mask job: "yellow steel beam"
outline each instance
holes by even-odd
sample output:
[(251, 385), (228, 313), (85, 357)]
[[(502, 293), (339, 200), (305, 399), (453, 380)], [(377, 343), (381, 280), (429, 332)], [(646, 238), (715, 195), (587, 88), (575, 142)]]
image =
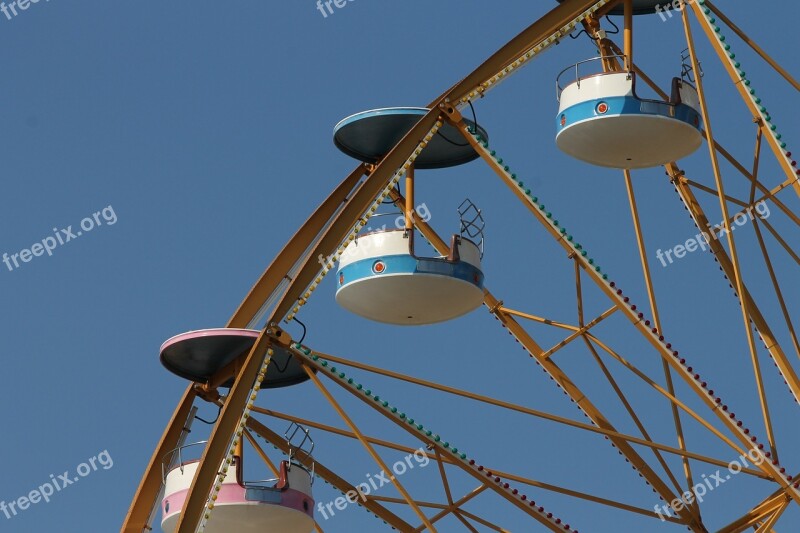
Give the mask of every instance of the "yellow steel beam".
[[(772, 191), (768, 189), (753, 176), (752, 172), (747, 170), (735, 157), (716, 140), (708, 137), (708, 133), (701, 129), (701, 134), (737, 171), (756, 186), (765, 196), (765, 198), (771, 198), (777, 207), (782, 211), (797, 224), (800, 225), (800, 218), (778, 198), (774, 196), (779, 191), (793, 184), (794, 178), (789, 178), (778, 187)], [(669, 101), (669, 97), (638, 65), (634, 64), (633, 67), (638, 77), (654, 90), (663, 100)], [(616, 54), (622, 54), (622, 51), (616, 43), (606, 39), (612, 51)]]
[[(500, 309), (501, 302), (484, 289), (484, 303), (490, 310), (513, 335), (594, 423), (602, 428), (615, 431), (615, 427), (552, 360), (540, 357), (545, 352), (528, 333), (513, 317), (504, 313)], [(556, 230), (546, 225), (551, 230), (551, 234), (566, 248), (569, 254), (581, 262), (581, 266), (597, 284), (638, 328), (643, 329), (652, 344), (663, 352), (667, 352), (664, 347), (636, 315), (581, 256), (575, 254)], [(608, 437), (651, 485), (667, 503), (677, 497), (652, 469), (649, 465), (627, 441), (614, 437)], [(450, 121), (497, 174), (511, 186), (510, 180), (503, 169), (475, 138), (471, 135), (457, 110), (450, 108), (446, 110)], [(447, 253), (448, 245), (428, 226), (421, 221), (417, 227), (441, 254)], [(692, 511), (683, 507), (679, 513), (684, 522), (692, 531), (705, 532), (705, 527), (695, 519)], [(527, 206), (531, 207), (524, 195), (513, 184), (512, 189)], [(670, 364), (677, 365), (683, 373), (687, 374), (686, 369), (680, 366), (669, 353), (664, 353), (665, 358), (669, 356)], [(530, 209), (537, 218), (542, 217), (538, 210)], [(700, 388), (690, 376), (689, 380), (696, 388)]]
[[(763, 115), (752, 98), (747, 86), (734, 67), (728, 54), (718, 39), (712, 26), (706, 18), (703, 12), (703, 7), (696, 2), (690, 2), (689, 4), (713, 48), (730, 77), (745, 104), (754, 118), (763, 118)], [(768, 144), (772, 150), (779, 164), (786, 174), (789, 181), (795, 189), (796, 193), (800, 196), (800, 182), (795, 168), (793, 168), (785, 154), (785, 150), (780, 145), (780, 141), (769, 130), (766, 135)], [(685, 23), (688, 24), (688, 10), (684, 9), (682, 13)], [(702, 84), (701, 76), (696, 77), (698, 85)]]
[[(744, 286), (744, 296), (748, 301), (747, 307), (754, 324), (758, 330), (768, 350), (784, 376), (796, 400), (800, 401), (800, 379), (789, 362), (778, 341), (757, 305)], [(683, 171), (673, 162), (664, 166), (666, 171), (698, 227), (708, 235), (715, 234), (713, 228), (699, 203), (687, 184), (692, 182), (686, 178)], [(791, 220), (800, 226), (800, 218), (774, 195), (780, 190), (786, 187), (786, 183), (771, 191), (762, 185), (753, 174), (749, 171), (722, 146), (706, 132), (702, 132), (710, 144), (746, 178), (776, 204)], [(730, 259), (725, 250), (716, 239), (710, 239), (709, 247), (730, 281), (735, 279), (734, 270)], [(766, 228), (771, 232), (798, 264), (800, 264), (800, 258), (772, 227), (766, 220), (762, 220)], [(638, 66), (634, 65), (635, 70), (641, 79), (645, 81), (665, 99), (669, 98)], [(616, 54), (622, 52), (615, 43), (610, 43)]]
[[(454, 516), (472, 533), (479, 533), (479, 531), (470, 523), (466, 520), (462, 514), (458, 512), (454, 512)], [(494, 531), (503, 531), (498, 528)]]
[[(373, 448), (353, 421), (346, 413), (323, 384), (314, 372), (308, 366), (303, 367), (309, 377), (330, 404), (348, 426), (368, 453), (385, 474), (392, 471), (386, 464), (379, 454)], [(436, 530), (428, 518), (419, 507), (396, 476), (390, 476), (390, 480), (425, 526), (432, 532), (436, 533)]]
[(753, 225), (765, 263), (777, 297), (780, 308), (796, 353), (800, 358), (800, 343), (797, 336), (796, 331), (790, 316), (789, 311), (774, 268), (762, 234), (759, 221), (754, 218)]
[(252, 288), (229, 321), (227, 327), (232, 328), (242, 328), (247, 327), (249, 323), (258, 313), (260, 309), (278, 287), (282, 281), (292, 270), (311, 244), (315, 241), (334, 215), (347, 201), (350, 194), (355, 188), (366, 172), (366, 166), (362, 163), (342, 181), (305, 222), (267, 268)]
[[(715, 197), (719, 197), (719, 192), (715, 189), (704, 185), (698, 182), (691, 180), (687, 180), (687, 183), (698, 189), (708, 193)], [(725, 195), (726, 200), (733, 203), (743, 207), (748, 207), (748, 203), (729, 195)]]
[(266, 361), (263, 355), (273, 343), (272, 337), (277, 331), (269, 326), (261, 332), (250, 352), (230, 391), (221, 410), (218, 421), (213, 428), (196, 473), (187, 495), (176, 529), (176, 533), (195, 533), (202, 520), (207, 502), (220, 468), (223, 463), (235, 433), (243, 419), (243, 415), (259, 370)]
[(800, 266), (800, 257), (791, 247), (775, 228), (765, 219), (761, 219), (761, 223), (765, 226), (775, 239), (784, 249), (791, 258)]
[[(745, 285), (738, 297), (744, 299), (747, 303), (749, 316), (782, 374), (795, 399), (800, 401), (800, 380), (770, 327)], [(710, 235), (713, 233), (712, 227), (693, 192), (683, 179), (683, 173), (675, 164), (667, 164), (666, 169), (686, 207), (700, 230)], [(735, 280), (735, 274), (732, 262), (721, 243), (716, 239), (709, 239), (708, 246), (716, 258), (725, 275), (731, 280)]]
[(580, 326), (575, 326), (568, 324), (537, 316), (507, 307), (501, 303), (500, 310), (504, 313), (533, 321), (539, 323), (552, 326), (558, 328), (572, 331), (576, 331), (580, 330)]
[(510, 531), (502, 528), (499, 528), (472, 513), (469, 512), (463, 509), (461, 509), (457, 512), (461, 515), (487, 527), (495, 531), (502, 533), (511, 533)]
[[(458, 518), (456, 511), (458, 510), (467, 503), (482, 493), (489, 487), (484, 483), (471, 491), (460, 499), (454, 502), (450, 496), (448, 496), (449, 506), (443, 506), (443, 510), (439, 513), (430, 519), (435, 522), (452, 513)], [(443, 479), (446, 482), (441, 460), (439, 463)], [(418, 527), (415, 531), (422, 531)]]
[(784, 505), (779, 508), (767, 519), (759, 526), (755, 533), (769, 533), (773, 532), (773, 528), (777, 523), (781, 517), (788, 507), (790, 502), (788, 500)]
[(279, 468), (275, 464), (264, 451), (250, 431), (246, 430), (242, 433), (246, 438), (250, 444), (255, 450), (258, 455), (267, 466), (272, 473), (271, 475), (280, 476)]
[[(601, 505), (618, 509), (628, 512), (645, 516), (652, 518), (657, 518), (660, 516), (652, 510), (644, 509), (609, 499), (551, 484), (538, 481), (509, 473), (499, 470), (492, 470), (498, 475), (509, 480), (552, 492), (595, 503)], [(680, 523), (680, 520), (674, 518), (664, 517), (668, 521)]]
[[(490, 482), (489, 471), (484, 471), (483, 467), (468, 463), (453, 451), (449, 445), (442, 442), (439, 436), (428, 436), (416, 427), (406, 422), (397, 415), (357, 390), (347, 382), (345, 378), (336, 373), (331, 371), (329, 367), (313, 357), (304, 357), (295, 350), (296, 355), (309, 373), (313, 368), (327, 377), (357, 399), (379, 413), (405, 431), (426, 443), (429, 449), (434, 449), (452, 464), (481, 482), (486, 483), (489, 489), (506, 500), (553, 532), (563, 531), (563, 527), (556, 523), (555, 518), (548, 517), (529, 505), (507, 487), (503, 486), (500, 482)], [(315, 353), (316, 356), (325, 357)]]
[(755, 507), (742, 517), (727, 525), (721, 528), (717, 533), (740, 533), (753, 527), (770, 516), (783, 507), (792, 500), (782, 491), (772, 495), (764, 501)]
[[(727, 467), (729, 462), (720, 460), (625, 434), (584, 423), (497, 399), (380, 368), (355, 361), (341, 358), (330, 354), (317, 352), (326, 360), (424, 387), (525, 414), (603, 436), (614, 437), (633, 443), (679, 456), (693, 459), (717, 466)], [(297, 422), (345, 436), (351, 436), (346, 432), (334, 428), (330, 429), (320, 424), (276, 413), (263, 409), (264, 413)], [(616, 359), (623, 361), (618, 355), (589, 333), (591, 339)], [(702, 418), (676, 399), (666, 397), (675, 402), (685, 411), (702, 423)], [(765, 479), (771, 479), (761, 471), (745, 468), (741, 472)], [(385, 442), (376, 439), (374, 443), (389, 446)], [(712, 431), (713, 426), (705, 426)], [(259, 413), (259, 407), (253, 410)]]
[[(609, 383), (625, 409), (643, 437), (650, 442), (653, 440), (640, 418), (637, 414), (611, 372), (603, 361), (590, 339), (590, 335), (582, 335), (582, 339), (585, 343), (592, 356), (606, 379)], [(678, 493), (682, 494), (685, 490), (680, 484), (661, 453), (657, 449), (651, 450), (664, 471)], [(677, 413), (677, 408), (676, 404), (671, 402), (672, 409)], [(674, 391), (669, 391), (670, 395), (674, 397)], [(699, 514), (699, 508), (695, 508), (695, 513)], [(691, 487), (694, 485), (690, 484), (687, 486)]]
[(429, 107), (437, 106), (443, 102), (455, 103), (467, 98), (472, 98), (484, 94), (497, 76), (506, 74), (508, 70), (528, 52), (537, 46), (543, 45), (546, 41), (550, 44), (556, 42), (564, 26), (586, 13), (604, 6), (617, 3), (622, 0), (613, 0), (609, 2), (605, 0), (565, 0), (515, 37), (460, 82), (431, 103)]
[[(293, 422), (308, 428), (318, 429), (322, 431), (352, 439), (358, 439), (355, 433), (329, 425), (303, 418), (272, 410), (254, 406), (251, 412), (262, 414), (286, 421)], [(406, 453), (410, 453), (419, 452), (419, 450), (397, 444), (393, 442), (364, 435), (367, 442), (389, 449)], [(425, 453), (430, 460), (436, 460), (435, 454)]]
[(714, 4), (710, 1), (706, 0), (705, 5), (721, 20), (728, 26), (746, 43), (760, 56), (797, 90), (800, 91), (800, 83), (795, 79), (770, 56), (742, 30)]
[(624, 60), (625, 64), (625, 68), (628, 72), (631, 70), (633, 61), (633, 0), (624, 0), (624, 44), (625, 56)]
[[(646, 288), (654, 324), (657, 330), (663, 332), (662, 324), (653, 286), (649, 263), (646, 253), (646, 249), (630, 171), (625, 168), (624, 175), (633, 224)], [(686, 449), (685, 441), (680, 414), (676, 405), (670, 402), (674, 425), (679, 446), (682, 451)], [(669, 395), (675, 396), (672, 372), (666, 361), (662, 357), (662, 367)], [(683, 457), (682, 462), (685, 478), (689, 488), (694, 486), (690, 463), (687, 458)], [(699, 503), (695, 500), (692, 504), (695, 508), (695, 513), (700, 514)], [(591, 345), (587, 339), (587, 344)], [(665, 470), (669, 472), (665, 465)]]
[(194, 385), (190, 385), (186, 390), (163, 434), (159, 443), (154, 452), (134, 497), (121, 529), (121, 533), (140, 533), (153, 529), (148, 522), (162, 486), (162, 462), (167, 454), (177, 447), (195, 399)]
[[(763, 382), (760, 363), (753, 333), (750, 323), (750, 312), (747, 300), (743, 298), (739, 298), (741, 312), (762, 412), (762, 416), (767, 434), (767, 438), (773, 455), (778, 458), (777, 446), (770, 414), (768, 400)], [(717, 153), (712, 144), (708, 142), (708, 147), (715, 181), (719, 194), (719, 201), (725, 227), (731, 262), (734, 274), (732, 282), (735, 286), (737, 294), (742, 294), (744, 285), (734, 236), (732, 230), (728, 206), (725, 196), (724, 186)], [(709, 138), (714, 138), (704, 87), (702, 76), (698, 75), (695, 80), (701, 112), (705, 128)], [(684, 9), (682, 13), (687, 44), (692, 65), (695, 72), (700, 73), (700, 65), (694, 43), (688, 11)]]
[(595, 326), (610, 316), (619, 309), (615, 306), (613, 306), (587, 324), (579, 328), (565, 339), (561, 341), (548, 350), (544, 351), (540, 356), (546, 359), (549, 358), (556, 352), (564, 347), (577, 338), (585, 334)]
[[(567, 241), (550, 219), (532, 204), (526, 194), (511, 177), (509, 173), (469, 131), (458, 111), (448, 110), (448, 120), (457, 127), (462, 134), (498, 176), (523, 203), (534, 216), (565, 250), (569, 256), (580, 262), (584, 271), (596, 284), (623, 312), (643, 336), (671, 366), (676, 372), (714, 413), (739, 441), (747, 447), (751, 445), (751, 437), (719, 408), (717, 403), (678, 359), (659, 337), (658, 331), (645, 324), (639, 315), (610, 284), (597, 272), (592, 264), (576, 250), (575, 245)], [(791, 485), (777, 467), (767, 460), (762, 451), (757, 449), (763, 460), (760, 469), (785, 487), (795, 500), (800, 504), (800, 492)], [(533, 340), (512, 318), (508, 316), (508, 322), (501, 320), (534, 355), (542, 352)], [(558, 374), (563, 374), (555, 380), (568, 391), (579, 392), (560, 370), (555, 368)], [(496, 309), (498, 301), (493, 298), (484, 300), (490, 309)], [(666, 488), (660, 480), (655, 478), (657, 485), (653, 486), (660, 492)], [(548, 361), (539, 363), (549, 370)], [(693, 521), (689, 526), (703, 527)], [(588, 401), (581, 395), (581, 401)], [(602, 415), (592, 406), (598, 415)]]

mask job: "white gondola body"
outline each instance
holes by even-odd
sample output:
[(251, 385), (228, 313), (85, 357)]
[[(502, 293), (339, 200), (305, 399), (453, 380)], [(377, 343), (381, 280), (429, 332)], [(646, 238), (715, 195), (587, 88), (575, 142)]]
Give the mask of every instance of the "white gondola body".
[(699, 98), (696, 89), (686, 82), (676, 82), (673, 92), (673, 102), (662, 102), (637, 98), (635, 91), (635, 73), (613, 72), (588, 76), (565, 87), (560, 95), (560, 107), (557, 119), (557, 145), (564, 152), (580, 160), (603, 167), (635, 169), (659, 166), (686, 157), (699, 148), (702, 142)]
[[(208, 533), (310, 533), (314, 528), (314, 501), (312, 497), (310, 473), (298, 466), (293, 465), (286, 470), (287, 488), (280, 490), (273, 487), (263, 487), (251, 485), (243, 486), (237, 479), (237, 468), (229, 468), (204, 531)], [(164, 498), (162, 502), (162, 528), (165, 533), (174, 533), (190, 487), (200, 462), (194, 461), (175, 468), (166, 476)]]
[(400, 325), (418, 325), (435, 323), (457, 318), (477, 308), (483, 301), (483, 274), (481, 268), (481, 253), (478, 246), (464, 237), (458, 240), (459, 261), (449, 261), (443, 257), (415, 257), (409, 253), (409, 242), (402, 229), (370, 233), (359, 237), (347, 246), (340, 259), (336, 300), (344, 308), (358, 315), (378, 322)]

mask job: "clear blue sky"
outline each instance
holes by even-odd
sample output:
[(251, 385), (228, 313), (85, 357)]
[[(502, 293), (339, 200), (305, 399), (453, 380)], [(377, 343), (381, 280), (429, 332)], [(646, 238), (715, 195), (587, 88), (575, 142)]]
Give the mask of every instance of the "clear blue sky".
[[(349, 114), (381, 106), (426, 105), (552, 6), (548, 0), (393, 2), (354, 0), (324, 18), (312, 0), (285, 2), (118, 2), (50, 0), (33, 4), (10, 19), (0, 13), (1, 76), (0, 135), (0, 253), (15, 254), (57, 234), (64, 242), (10, 269), (0, 262), (1, 326), (4, 382), (1, 501), (11, 502), (104, 451), (112, 462), (8, 520), (0, 511), (0, 532), (106, 533), (118, 530), (144, 468), (186, 384), (160, 367), (157, 349), (165, 339), (187, 330), (223, 326), (265, 267), (304, 219), (355, 164), (332, 145), (332, 125)], [(588, 40), (565, 41), (476, 103), (479, 121), (490, 133), (492, 144), (641, 307), (648, 307), (621, 173), (580, 163), (559, 152), (554, 143), (555, 76), (564, 67), (595, 54)], [(329, 278), (299, 316), (310, 326), (306, 342), (318, 349), (584, 421), (583, 417), (482, 308), (458, 321), (408, 330), (369, 323), (337, 307)], [(358, 373), (357, 377), (485, 465), (523, 476), (652, 509), (659, 500), (601, 437)], [(654, 256), (697, 233), (660, 168), (633, 174), (665, 330), (764, 441), (740, 311), (710, 255), (697, 252), (663, 269)], [(563, 322), (576, 323), (573, 271), (563, 252), (485, 166), (477, 162), (455, 169), (419, 172), (417, 198), (431, 209), (433, 226), (445, 236), (458, 230), (457, 206), (469, 196), (487, 218), (486, 285), (509, 306)], [(794, 0), (718, 3), (790, 72), (800, 73), (794, 22), (800, 9)], [(714, 128), (721, 142), (746, 162), (752, 161), (754, 130), (746, 109), (705, 41), (700, 44)], [(637, 61), (663, 86), (679, 73), (684, 31), (679, 19), (637, 18)], [(525, 492), (581, 531), (675, 531), (654, 521), (528, 487)], [(748, 74), (788, 142), (799, 154), (798, 94), (728, 32)], [(555, 359), (624, 432), (636, 432), (583, 345), (574, 344)], [(712, 529), (738, 517), (772, 491), (772, 485), (740, 476), (708, 494), (703, 510)], [(617, 364), (606, 360), (657, 441), (675, 445), (668, 406)], [(318, 458), (358, 482), (379, 469), (356, 444), (316, 432)], [(262, 394), (260, 404), (344, 427), (310, 383), (293, 390)], [(621, 317), (613, 317), (596, 334), (654, 377), (660, 376), (660, 361)], [(771, 364), (763, 360), (779, 442), (798, 443), (798, 410)], [(748, 282), (776, 327), (782, 320), (749, 227), (739, 240)], [(467, 508), (515, 532), (540, 530), (527, 516), (486, 495)], [(321, 523), (326, 532), (381, 531), (384, 525), (362, 509), (351, 508)], [(420, 446), (371, 412), (339, 396), (367, 434)], [(793, 319), (798, 317), (797, 264), (769, 241)], [(434, 466), (407, 473), (401, 480), (424, 499), (444, 500)], [(690, 450), (727, 460), (736, 456), (694, 423), (686, 421)], [(713, 186), (705, 146), (682, 164), (692, 179)], [(772, 206), (771, 219), (796, 249), (799, 232)], [(611, 305), (586, 281), (588, 313), (598, 314)], [(800, 471), (798, 446), (783, 445), (781, 459), (791, 471)], [(745, 181), (723, 165), (730, 193), (747, 197)], [(773, 161), (765, 160), (760, 175), (772, 187), (784, 179)], [(800, 530), (800, 512), (795, 504), (778, 526), (780, 531)], [(563, 334), (532, 326), (530, 332), (547, 348)], [(721, 218), (715, 198), (697, 193), (714, 222)], [(321, 482), (315, 486), (317, 501), (328, 502), (339, 494)], [(475, 487), (471, 480), (454, 473), (453, 484), (463, 493)], [(788, 191), (781, 196), (796, 213), (799, 199)], [(714, 473), (717, 467), (694, 463), (696, 475)], [(679, 385), (679, 392), (704, 415), (708, 413)], [(461, 531), (451, 520), (439, 531)]]

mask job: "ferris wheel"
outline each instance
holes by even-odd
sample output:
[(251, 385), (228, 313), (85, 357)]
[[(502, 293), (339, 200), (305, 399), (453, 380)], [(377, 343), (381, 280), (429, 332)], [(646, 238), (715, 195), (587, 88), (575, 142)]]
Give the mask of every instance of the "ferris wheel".
[[(590, 502), (607, 512), (646, 521), (647, 530), (777, 531), (800, 502), (800, 480), (785, 462), (793, 453), (785, 419), (771, 415), (775, 402), (800, 403), (799, 343), (792, 318), (798, 311), (789, 293), (792, 278), (776, 266), (778, 255), (800, 265), (800, 255), (783, 229), (798, 230), (800, 218), (792, 207), (800, 196), (800, 171), (787, 143), (730, 44), (736, 35), (798, 92), (800, 84), (709, 0), (665, 3), (649, 0), (561, 0), (547, 13), (426, 107), (390, 107), (353, 113), (334, 126), (334, 146), (358, 162), (272, 261), (225, 327), (182, 333), (165, 341), (159, 352), (164, 368), (190, 382), (151, 458), (121, 529), (127, 533), (164, 529), (165, 533), (298, 532), (324, 531), (322, 520), (341, 506), (315, 500), (316, 482), (322, 480), (341, 492), (340, 505), (359, 505), (376, 516), (375, 530), (426, 531), (508, 531), (503, 513), (517, 512), (528, 524), (526, 531), (592, 531), (591, 516), (572, 517), (566, 501)], [(624, 182), (640, 268), (637, 279), (619, 280), (603, 267), (579, 238), (581, 222), (562, 220), (490, 140), (494, 133), (477, 119), (475, 108), (495, 87), (576, 32), (585, 33), (599, 52), (593, 57), (570, 57), (556, 76), (553, 127), (556, 148), (592, 169), (618, 169)], [(323, 340), (305, 343), (305, 331), (316, 327), (299, 316), (312, 297), (333, 299), (348, 313), (408, 332), (419, 326), (453, 321), (484, 307), (493, 318), (485, 327), (499, 327), (514, 339), (505, 357), (531, 359), (584, 418), (569, 418), (538, 405), (512, 403), (493, 396), (431, 381), (422, 369), (414, 376), (327, 352)], [(669, 182), (700, 233), (657, 257), (664, 265), (698, 249), (711, 255), (734, 294), (738, 317), (730, 329), (743, 332), (745, 357), (733, 370), (707, 364), (687, 346), (673, 346), (673, 333), (663, 324), (633, 178), (636, 171), (662, 167)], [(460, 224), (439, 233), (419, 210), (416, 171), (452, 168), (479, 159), (560, 253), (552, 265), (573, 277), (576, 323), (551, 319), (540, 302), (532, 309), (490, 291), (492, 279), (502, 275), (485, 267), (485, 220), (477, 198), (456, 201)], [(637, 484), (657, 505), (644, 508), (615, 498), (612, 479), (602, 495), (571, 488), (572, 472), (558, 486), (495, 465), (499, 448), (466, 451), (436, 431), (450, 416), (445, 408), (420, 415), (404, 411), (392, 392), (433, 398), (445, 394), (479, 405), (474, 431), (484, 431), (500, 412), (567, 428), (577, 441), (620, 455), (620, 471), (635, 471)], [(660, 87), (636, 60), (636, 22), (639, 17), (673, 17), (685, 40), (681, 65), (668, 87)], [(731, 154), (716, 138), (703, 71), (716, 58), (744, 104), (737, 111), (744, 127), (754, 127), (755, 154)], [(718, 468), (753, 483), (748, 507), (721, 510), (703, 506), (703, 496), (717, 487), (702, 467)], [(760, 418), (744, 420), (715, 388), (733, 372), (756, 393)], [(300, 387), (337, 420), (310, 419), (271, 402), (270, 391)], [(320, 435), (341, 437), (342, 448), (358, 450), (371, 462), (355, 473), (350, 462), (321, 459)], [(207, 440), (193, 443), (190, 433), (201, 404), (220, 409)], [(405, 484), (406, 473), (424, 463), (435, 465), (438, 493)], [(357, 421), (356, 408), (378, 417), (387, 434), (369, 436)], [(711, 172), (706, 184), (678, 161), (702, 154)], [(484, 517), (470, 504), (489, 497), (503, 511)], [(267, 467), (273, 479), (249, 481), (252, 463)], [(658, 400), (669, 416), (658, 421), (642, 391)], [(607, 24), (622, 20), (622, 44), (615, 43)], [(697, 43), (704, 37), (717, 58), (699, 57)], [(645, 300), (634, 301), (625, 286), (642, 284)], [(781, 174), (780, 180), (759, 171), (769, 158)], [(367, 385), (374, 381), (398, 383), (385, 393)], [(562, 359), (567, 352), (586, 356), (581, 366)], [(715, 202), (723, 222), (714, 225), (708, 198)], [(769, 221), (759, 206), (771, 206), (781, 222)], [(332, 273), (335, 295), (318, 290)], [(715, 442), (713, 448), (696, 445), (698, 432)], [(754, 285), (770, 287), (769, 296), (751, 292)], [(364, 479), (363, 468), (380, 470), (381, 475)], [(393, 488), (397, 498), (377, 491), (384, 484)], [(781, 384), (766, 376), (775, 365)], [(614, 345), (623, 335), (629, 353)]]

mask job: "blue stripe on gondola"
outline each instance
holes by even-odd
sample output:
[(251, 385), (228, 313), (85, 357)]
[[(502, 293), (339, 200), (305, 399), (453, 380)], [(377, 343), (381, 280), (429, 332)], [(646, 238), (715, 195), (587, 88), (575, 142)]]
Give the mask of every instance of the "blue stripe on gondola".
[[(481, 289), (483, 288), (484, 276), (481, 270), (469, 263), (462, 261), (452, 263), (441, 259), (417, 258), (404, 254), (398, 255), (377, 257), (361, 260), (350, 264), (339, 270), (339, 278), (337, 282), (340, 289), (349, 284), (369, 278), (401, 274), (422, 274), (443, 276), (458, 279), (472, 284)], [(385, 270), (377, 275), (373, 270), (373, 265), (379, 261), (385, 263)]]
[[(700, 130), (700, 114), (693, 108), (685, 104), (674, 106), (664, 102), (644, 101), (632, 96), (619, 96), (614, 97), (590, 100), (573, 105), (558, 114), (556, 118), (558, 132), (577, 123), (592, 119), (620, 116), (659, 116), (679, 120)], [(597, 105), (602, 102), (608, 104), (608, 111), (602, 114), (597, 112)], [(566, 123), (562, 126), (562, 115), (566, 117)]]

